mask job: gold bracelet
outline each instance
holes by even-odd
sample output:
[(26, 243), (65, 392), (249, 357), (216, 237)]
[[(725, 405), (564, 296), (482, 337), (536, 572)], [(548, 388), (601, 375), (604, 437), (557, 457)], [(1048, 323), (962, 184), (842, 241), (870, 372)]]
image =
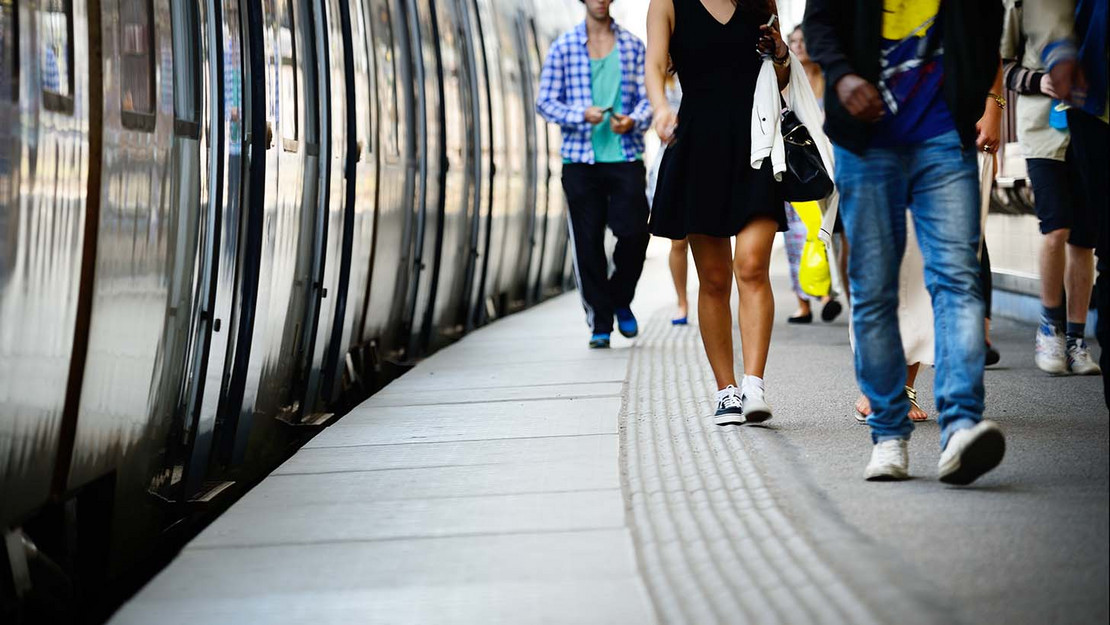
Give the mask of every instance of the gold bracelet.
[(1003, 97), (997, 94), (993, 93), (988, 93), (987, 97), (995, 101), (995, 102), (1000, 109), (1005, 110), (1007, 106), (1007, 100)]

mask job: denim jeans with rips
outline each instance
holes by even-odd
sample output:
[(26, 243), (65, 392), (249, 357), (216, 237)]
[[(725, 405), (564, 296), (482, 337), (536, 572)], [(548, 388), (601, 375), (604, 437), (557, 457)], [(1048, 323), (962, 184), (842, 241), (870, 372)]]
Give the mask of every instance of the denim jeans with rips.
[(837, 147), (835, 175), (841, 197), (840, 210), (849, 241), (849, 273), (855, 341), (855, 369), (862, 392), (871, 400), (872, 414), (868, 419), (873, 441), (909, 438), (914, 426), (908, 417), (910, 405), (904, 391), (906, 364), (898, 321), (899, 270), (906, 242), (906, 212), (909, 208), (924, 261), (926, 287), (932, 299), (935, 328), (935, 394), (943, 449), (953, 432), (980, 422), (984, 407), (983, 377), (985, 362), (984, 309), (977, 254), (980, 240), (980, 209), (977, 157), (974, 149), (962, 149), (957, 132), (951, 131), (918, 144), (869, 149), (862, 155)]

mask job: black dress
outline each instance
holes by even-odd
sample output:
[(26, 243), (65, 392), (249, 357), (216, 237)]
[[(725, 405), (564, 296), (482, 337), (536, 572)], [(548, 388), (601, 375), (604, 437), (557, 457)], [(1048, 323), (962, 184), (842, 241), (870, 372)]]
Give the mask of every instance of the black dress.
[(780, 232), (787, 229), (783, 200), (771, 170), (770, 159), (765, 159), (760, 171), (750, 166), (751, 136), (750, 128), (755, 88), (762, 61), (757, 50), (760, 27), (768, 21), (769, 13), (747, 9), (741, 1), (728, 22), (722, 25), (698, 0), (674, 0), (675, 25), (670, 42), (671, 57), (684, 91), (674, 141), (665, 151), (659, 169), (650, 222), (652, 234), (677, 240), (694, 233), (723, 237), (735, 236), (753, 217), (764, 216), (777, 221)]

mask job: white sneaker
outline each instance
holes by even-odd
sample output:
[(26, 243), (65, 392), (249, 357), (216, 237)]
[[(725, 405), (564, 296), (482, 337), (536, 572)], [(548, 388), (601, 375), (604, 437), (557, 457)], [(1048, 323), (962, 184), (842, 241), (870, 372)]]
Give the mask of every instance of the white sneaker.
[(997, 466), (1002, 460), (1005, 450), (1005, 440), (1001, 430), (994, 421), (984, 420), (972, 427), (958, 430), (949, 437), (947, 445), (942, 453), (938, 464), (939, 478), (942, 482), (959, 485), (967, 485)]
[(747, 423), (762, 423), (772, 418), (772, 407), (765, 401), (764, 394), (764, 389), (754, 385), (745, 384), (742, 392), (741, 401), (743, 408), (744, 416)]
[(1066, 374), (1068, 370), (1066, 358), (1066, 337), (1053, 326), (1041, 323), (1036, 332), (1035, 347), (1035, 363), (1041, 370), (1054, 375)]
[(904, 480), (908, 478), (908, 456), (907, 439), (893, 439), (879, 442), (873, 446), (871, 458), (865, 470), (865, 479), (869, 481), (885, 481)]
[(1100, 367), (1093, 359), (1090, 354), (1089, 349), (1084, 340), (1080, 339), (1073, 345), (1067, 348), (1067, 367), (1070, 372), (1077, 375), (1100, 375), (1101, 371)]

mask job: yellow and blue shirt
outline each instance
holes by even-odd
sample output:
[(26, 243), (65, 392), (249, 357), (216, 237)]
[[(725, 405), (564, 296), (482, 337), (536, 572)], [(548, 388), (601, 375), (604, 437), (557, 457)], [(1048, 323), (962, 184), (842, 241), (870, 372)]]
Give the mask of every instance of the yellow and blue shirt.
[(885, 116), (877, 123), (873, 144), (878, 147), (917, 144), (955, 129), (955, 123), (943, 96), (943, 34), (939, 17), (941, 0), (883, 0), (883, 15), (879, 89), (885, 107)]

